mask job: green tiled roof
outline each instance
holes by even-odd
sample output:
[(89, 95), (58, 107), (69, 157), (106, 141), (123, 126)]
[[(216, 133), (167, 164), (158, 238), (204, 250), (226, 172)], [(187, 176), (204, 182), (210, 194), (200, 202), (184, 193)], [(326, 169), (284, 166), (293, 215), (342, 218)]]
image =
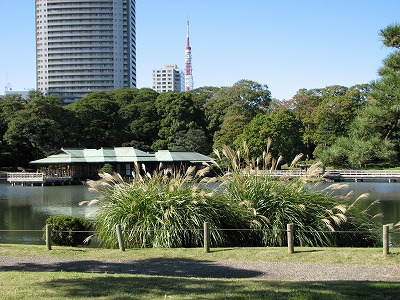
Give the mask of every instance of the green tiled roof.
[(41, 159), (33, 161), (29, 162), (31, 163), (38, 164), (64, 164), (71, 163), (72, 161), (71, 156), (66, 153), (59, 153), (61, 154), (52, 155), (46, 158)]
[(199, 162), (209, 162), (213, 159), (205, 155), (196, 152), (190, 151), (179, 151), (163, 150), (159, 150), (159, 151), (155, 153), (156, 160), (159, 162), (190, 162), (194, 163)]
[(30, 162), (33, 164), (56, 164), (79, 163), (103, 163), (122, 162), (120, 163), (129, 162), (190, 162), (194, 163), (201, 162), (210, 162), (211, 158), (196, 152), (188, 151), (178, 151), (160, 150), (155, 153), (149, 153), (130, 147), (116, 147), (112, 148), (88, 149), (62, 148), (61, 153), (49, 156), (49, 157), (33, 161)]

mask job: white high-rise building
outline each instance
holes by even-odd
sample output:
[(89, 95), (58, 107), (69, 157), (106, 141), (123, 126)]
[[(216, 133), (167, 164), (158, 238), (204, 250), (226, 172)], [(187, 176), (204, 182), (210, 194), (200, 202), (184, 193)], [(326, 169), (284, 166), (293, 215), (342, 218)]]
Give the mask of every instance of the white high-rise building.
[(136, 87), (136, 49), (135, 14), (135, 0), (36, 0), (36, 67), (37, 89), (46, 94), (56, 93), (67, 103), (73, 102), (89, 93), (96, 91), (106, 91), (126, 87)]
[(161, 69), (154, 69), (152, 77), (153, 86), (153, 90), (154, 90), (160, 93), (165, 92), (171, 91), (175, 91), (179, 92), (184, 90), (184, 75), (183, 70), (179, 69), (177, 65), (166, 65)]

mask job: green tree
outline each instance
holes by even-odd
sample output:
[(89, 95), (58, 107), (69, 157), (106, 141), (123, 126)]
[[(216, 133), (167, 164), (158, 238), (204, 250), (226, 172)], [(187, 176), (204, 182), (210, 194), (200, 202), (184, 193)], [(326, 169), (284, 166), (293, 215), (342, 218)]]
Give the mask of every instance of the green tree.
[(339, 86), (330, 86), (323, 89), (321, 106), (320, 104), (314, 112), (316, 125), (316, 130), (314, 136), (314, 140), (317, 146), (314, 154), (318, 154), (320, 149), (324, 149), (332, 145), (338, 137), (347, 136), (351, 122), (357, 114), (357, 111), (363, 106), (366, 101), (366, 94), (368, 91), (368, 85), (359, 85), (350, 88)]
[(163, 149), (169, 149), (174, 146), (177, 140), (190, 129), (201, 129), (200, 124), (203, 122), (198, 120), (198, 117), (202, 115), (196, 107), (195, 107), (190, 93), (182, 92), (166, 92), (168, 93), (163, 93), (158, 96), (155, 104), (157, 112), (161, 119), (160, 124), (160, 129), (158, 133), (158, 139), (154, 142), (152, 147), (154, 150)]
[(110, 95), (104, 92), (94, 92), (67, 106), (67, 108), (75, 114), (76, 118), (76, 122), (75, 127), (77, 135), (75, 139), (76, 145), (77, 147), (94, 148), (118, 146), (122, 146), (122, 141), (126, 132), (123, 126), (123, 121), (119, 114), (120, 105), (110, 97)]
[(371, 90), (369, 94), (368, 100), (364, 108), (360, 110), (357, 116), (351, 124), (348, 137), (337, 141), (332, 148), (322, 152), (320, 156), (324, 162), (329, 163), (340, 160), (352, 167), (365, 167), (376, 164), (382, 164), (393, 165), (399, 158), (400, 147), (400, 53), (398, 49), (400, 46), (399, 42), (400, 38), (400, 25), (394, 23), (379, 32), (383, 39), (383, 44), (387, 46), (396, 48), (396, 50), (385, 59), (382, 66), (379, 71), (381, 78), (370, 83)]
[(374, 136), (367, 139), (361, 139), (349, 137), (339, 137), (335, 143), (330, 147), (324, 150), (318, 157), (324, 164), (338, 168), (346, 168), (350, 167), (356, 169), (365, 168), (380, 161), (390, 161), (395, 153), (391, 144), (385, 141), (382, 141), (378, 136)]
[(379, 120), (376, 129), (386, 141), (391, 141), (400, 153), (400, 137), (399, 133), (400, 125), (400, 44), (400, 24), (395, 23), (388, 26), (380, 31), (380, 35), (383, 39), (382, 42), (385, 46), (396, 49), (383, 61), (383, 65), (379, 70), (381, 78), (372, 82), (371, 100), (369, 105), (374, 109), (369, 111), (369, 116), (372, 121)]
[(211, 98), (207, 99), (204, 105), (205, 109), (205, 115), (208, 122), (208, 129), (213, 133), (220, 130), (225, 117), (228, 113), (231, 115), (243, 115), (250, 119), (259, 113), (268, 110), (271, 100), (271, 94), (267, 86), (250, 80), (240, 80), (231, 87), (225, 87), (218, 90)]
[(122, 88), (113, 91), (107, 92), (107, 96), (114, 101), (121, 107), (123, 107), (130, 104), (137, 97), (139, 93), (139, 89), (129, 88)]
[(314, 89), (310, 90), (304, 89), (300, 89), (296, 94), (291, 101), (291, 106), (297, 118), (302, 122), (304, 130), (303, 135), (303, 141), (307, 147), (307, 157), (311, 159), (313, 158), (313, 153), (315, 149), (316, 145), (314, 138), (314, 133), (316, 129), (317, 125), (314, 119), (313, 111), (317, 108), (321, 101), (321, 96), (322, 92), (321, 89)]
[(216, 94), (221, 88), (217, 87), (207, 86), (203, 86), (205, 87), (200, 87), (192, 90), (190, 91), (195, 106), (203, 110), (205, 109), (205, 105), (209, 102), (211, 98), (215, 96)]
[(123, 146), (132, 146), (141, 150), (150, 151), (152, 150), (152, 144), (156, 141), (160, 125), (160, 119), (155, 106), (155, 102), (159, 94), (154, 90), (147, 88), (143, 88), (139, 90), (133, 89), (122, 89), (114, 91), (111, 95), (113, 99), (119, 103), (121, 107), (118, 114), (122, 119), (123, 124), (124, 124), (122, 129), (125, 133), (122, 138), (123, 142)]
[(320, 89), (307, 90), (305, 89), (299, 90), (292, 101), (293, 109), (297, 117), (302, 123), (304, 128), (303, 141), (307, 147), (307, 157), (311, 158), (333, 144), (339, 136), (347, 136), (351, 122), (355, 117), (359, 109), (365, 105), (366, 101), (366, 97), (369, 91), (369, 85), (357, 85), (349, 88), (342, 86), (335, 85)]
[(62, 99), (54, 95), (45, 96), (39, 92), (34, 91), (29, 94), (27, 105), (26, 103), (23, 109), (16, 112), (8, 124), (8, 128), (4, 136), (5, 142), (14, 148), (14, 152), (18, 159), (22, 164), (26, 164), (31, 160), (47, 156), (56, 152), (63, 146), (68, 145), (68, 134), (70, 127), (70, 120), (73, 118), (65, 110), (62, 105), (63, 103)]
[(242, 134), (244, 129), (246, 125), (250, 120), (249, 118), (241, 114), (232, 114), (228, 113), (225, 117), (221, 125), (221, 129), (215, 132), (214, 137), (214, 142), (213, 149), (221, 149), (225, 146), (229, 146), (229, 147), (233, 146), (234, 142), (238, 135)]
[[(379, 70), (381, 78), (372, 82), (370, 97), (366, 108), (360, 112), (358, 118), (354, 124), (351, 138), (366, 141), (375, 145), (378, 153), (372, 160), (368, 160), (365, 162), (385, 162), (391, 165), (396, 162), (394, 154), (397, 153), (397, 161), (400, 156), (400, 49), (400, 24), (392, 24), (381, 30), (380, 34), (383, 39), (383, 45), (390, 47), (395, 48), (394, 52), (390, 54), (383, 62), (383, 66)], [(367, 125), (362, 129), (362, 125)]]
[(198, 110), (201, 114), (197, 120), (201, 120), (201, 124), (199, 124), (206, 135), (208, 147), (208, 153), (212, 152), (211, 146), (213, 142), (213, 137), (215, 132), (214, 127), (210, 125), (208, 118), (210, 115), (207, 109), (207, 105), (211, 100), (222, 88), (216, 87), (207, 86), (201, 87), (190, 91), (194, 105)]
[(101, 169), (100, 168), (100, 173), (106, 173), (112, 175), (116, 172), (113, 170), (113, 166), (111, 164), (107, 163), (106, 164), (105, 163)]
[(23, 99), (21, 95), (17, 94), (9, 94), (0, 99), (0, 125), (6, 127), (6, 124), (13, 118), (14, 114), (20, 110), (22, 110), (24, 106), (25, 103), (26, 105), (26, 100)]
[(193, 128), (184, 131), (177, 132), (175, 138), (174, 142), (170, 144), (170, 150), (182, 150), (193, 151), (207, 155), (211, 152), (209, 141), (205, 133), (202, 129), (192, 129)]
[(237, 147), (241, 147), (246, 140), (249, 150), (250, 157), (260, 157), (267, 148), (268, 140), (271, 139), (272, 143), (269, 150), (273, 157), (277, 157), (282, 156), (284, 161), (289, 162), (297, 155), (304, 152), (305, 148), (302, 139), (302, 126), (301, 122), (297, 120), (294, 114), (291, 110), (284, 108), (279, 108), (268, 114), (259, 114), (249, 123), (245, 127), (242, 134), (238, 136), (235, 142)]
[(11, 166), (17, 164), (14, 148), (8, 144), (4, 139), (4, 136), (7, 130), (8, 130), (9, 124), (14, 117), (17, 112), (23, 109), (26, 102), (21, 95), (17, 94), (9, 94), (0, 99), (0, 161), (3, 166)]
[(383, 38), (382, 42), (385, 46), (400, 49), (400, 24), (396, 23), (389, 25), (385, 28), (381, 30), (380, 31), (380, 36)]

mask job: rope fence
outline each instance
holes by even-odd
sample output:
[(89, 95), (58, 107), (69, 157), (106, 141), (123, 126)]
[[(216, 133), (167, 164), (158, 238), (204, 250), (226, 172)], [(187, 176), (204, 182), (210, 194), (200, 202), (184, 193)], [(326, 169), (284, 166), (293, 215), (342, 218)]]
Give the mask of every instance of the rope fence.
[(1, 230), (0, 228), (0, 232), (43, 232), (43, 230), (30, 230), (26, 229), (20, 230)]
[[(288, 229), (267, 229), (253, 228), (255, 229), (249, 228), (225, 228), (227, 229), (221, 228), (211, 228), (210, 231), (248, 231), (255, 232), (259, 231), (266, 232), (286, 232)], [(172, 232), (182, 232), (199, 231), (203, 231), (203, 229), (158, 229), (138, 230), (135, 229), (131, 230), (123, 230), (123, 232), (131, 233), (138, 232), (161, 232), (165, 231)], [(306, 233), (329, 233), (333, 234), (338, 233), (336, 234), (347, 233), (370, 233), (374, 231), (338, 231), (320, 230), (316, 231), (306, 230), (301, 230), (301, 232)], [(59, 233), (68, 233), (72, 232), (77, 233), (97, 233), (100, 231), (88, 230), (84, 231), (68, 230), (60, 230), (52, 229), (52, 232)], [(44, 230), (39, 229), (35, 230), (23, 229), (18, 230), (16, 229), (4, 230), (0, 229), (0, 232), (43, 232)], [(390, 234), (400, 234), (400, 231), (390, 231)]]
[[(248, 231), (279, 232), (287, 232), (287, 243), (288, 253), (294, 253), (295, 227), (293, 224), (287, 224), (287, 229), (252, 229), (244, 228), (232, 229), (210, 228), (209, 223), (205, 221), (203, 228), (191, 229), (171, 229), (173, 230), (163, 229), (137, 230), (123, 230), (121, 225), (118, 223), (115, 227), (115, 231), (117, 238), (120, 251), (125, 251), (124, 233), (145, 232), (158, 232), (163, 231), (176, 232), (199, 231), (203, 231), (204, 241), (203, 240), (204, 247), (204, 251), (209, 254), (210, 248), (211, 241), (210, 236), (210, 231)], [(61, 230), (54, 230), (50, 224), (46, 225), (44, 230), (45, 234), (46, 246), (48, 250), (52, 250), (52, 234), (57, 233), (80, 233), (97, 234), (99, 231), (83, 231)], [(390, 230), (390, 225), (383, 225), (382, 234), (382, 240), (383, 254), (386, 255), (390, 254), (389, 246), (391, 246), (390, 239), (390, 235), (396, 234), (400, 234), (400, 231)], [(371, 231), (303, 231), (301, 232), (314, 233), (347, 234), (352, 233), (371, 233)], [(43, 230), (31, 230), (27, 229), (19, 230), (0, 230), (0, 233), (11, 232), (43, 232)]]

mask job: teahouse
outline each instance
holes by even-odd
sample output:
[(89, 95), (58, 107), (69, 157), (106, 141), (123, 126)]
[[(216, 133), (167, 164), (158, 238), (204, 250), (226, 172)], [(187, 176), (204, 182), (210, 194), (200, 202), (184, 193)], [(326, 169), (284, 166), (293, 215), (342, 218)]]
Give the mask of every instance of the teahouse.
[(62, 148), (60, 153), (41, 159), (29, 162), (37, 166), (37, 171), (48, 177), (70, 177), (74, 179), (81, 179), (96, 178), (103, 167), (107, 164), (111, 165), (114, 171), (126, 178), (132, 177), (132, 171), (136, 163), (140, 166), (144, 164), (150, 173), (158, 167), (165, 172), (172, 172), (178, 169), (184, 169), (190, 166), (196, 166), (196, 169), (202, 168), (203, 163), (212, 161), (211, 157), (192, 151), (182, 151), (160, 150), (156, 152), (146, 152), (130, 147), (115, 147), (111, 148), (89, 149)]

